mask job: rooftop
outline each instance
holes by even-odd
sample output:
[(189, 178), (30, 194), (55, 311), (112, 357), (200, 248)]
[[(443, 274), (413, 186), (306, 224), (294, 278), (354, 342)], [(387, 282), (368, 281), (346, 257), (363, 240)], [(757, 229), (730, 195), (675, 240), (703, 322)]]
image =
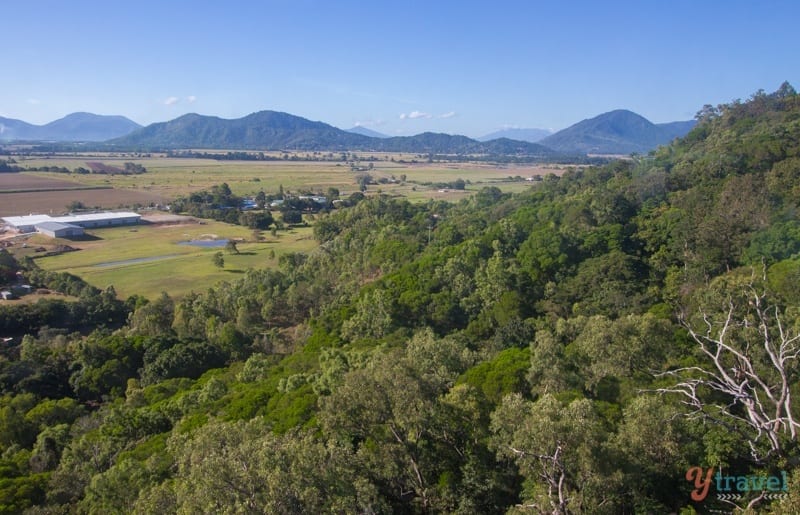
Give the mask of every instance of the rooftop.
[(57, 222), (71, 224), (91, 221), (115, 219), (136, 217), (134, 218), (138, 218), (142, 215), (132, 212), (102, 212), (98, 213), (94, 213), (72, 214), (64, 216), (54, 217), (43, 214), (2, 217), (5, 222), (16, 227), (30, 225), (37, 225), (46, 222)]

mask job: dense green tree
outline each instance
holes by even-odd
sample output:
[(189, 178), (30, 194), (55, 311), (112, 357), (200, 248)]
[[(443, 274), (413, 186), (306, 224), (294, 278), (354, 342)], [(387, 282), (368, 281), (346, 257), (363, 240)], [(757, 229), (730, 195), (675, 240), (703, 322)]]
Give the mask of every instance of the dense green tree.
[(293, 209), (289, 209), (282, 212), (282, 219), (284, 223), (289, 224), (295, 224), (302, 223), (302, 214), (300, 211)]
[(239, 216), (239, 224), (253, 229), (266, 230), (272, 225), (274, 221), (270, 211), (255, 212), (257, 211), (244, 211)]
[(37, 405), (37, 399), (33, 394), (26, 393), (18, 395), (7, 394), (0, 397), (0, 446), (4, 451), (16, 444), (28, 448), (35, 440), (38, 429), (37, 421), (26, 417), (27, 413)]
[(499, 456), (514, 460), (527, 480), (522, 506), (541, 512), (564, 514), (573, 512), (616, 513), (620, 506), (617, 490), (619, 478), (604, 460), (602, 443), (607, 437), (590, 402), (584, 399), (575, 400), (565, 406), (552, 395), (546, 395), (535, 402), (525, 401), (518, 393), (505, 398), (492, 416), (493, 444)]
[(168, 335), (172, 333), (171, 327), (174, 319), (174, 302), (165, 291), (155, 300), (139, 307), (131, 316), (129, 324), (131, 331), (140, 334), (151, 336), (159, 336)]
[(137, 508), (145, 510), (155, 501), (171, 500), (177, 512), (204, 512), (233, 511), (246, 513), (351, 512), (376, 512), (385, 510), (386, 506), (378, 496), (373, 486), (353, 476), (353, 464), (358, 459), (347, 448), (332, 442), (327, 444), (301, 432), (278, 437), (259, 419), (231, 424), (216, 422), (207, 425), (191, 438), (177, 435), (170, 439), (169, 447), (176, 456), (177, 474), (172, 484), (157, 487), (162, 493), (146, 492), (137, 502)]

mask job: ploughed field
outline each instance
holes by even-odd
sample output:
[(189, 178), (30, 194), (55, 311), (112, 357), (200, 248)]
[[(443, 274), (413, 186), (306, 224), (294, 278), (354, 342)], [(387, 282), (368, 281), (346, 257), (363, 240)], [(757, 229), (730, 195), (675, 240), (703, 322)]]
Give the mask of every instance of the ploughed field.
[(66, 190), (75, 189), (85, 189), (87, 186), (79, 182), (48, 177), (43, 177), (29, 173), (4, 173), (0, 175), (0, 193), (4, 193), (28, 191)]
[(115, 189), (109, 185), (91, 185), (72, 180), (29, 173), (0, 173), (0, 216), (23, 215), (33, 213), (57, 214), (67, 211), (67, 206), (74, 202), (80, 202), (87, 206), (109, 209), (138, 205), (161, 204), (166, 200), (158, 194), (130, 189)]

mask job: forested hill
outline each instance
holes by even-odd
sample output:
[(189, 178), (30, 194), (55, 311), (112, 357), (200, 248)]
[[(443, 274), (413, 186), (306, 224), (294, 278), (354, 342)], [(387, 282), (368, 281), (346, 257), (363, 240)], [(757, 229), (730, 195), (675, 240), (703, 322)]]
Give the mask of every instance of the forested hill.
[(695, 120), (662, 124), (655, 124), (640, 115), (627, 110), (614, 110), (577, 123), (541, 140), (541, 144), (560, 152), (570, 154), (628, 154), (635, 153), (646, 154), (661, 145), (669, 144), (673, 139), (686, 135), (694, 126)]
[[(468, 513), (665, 513), (732, 509), (719, 495), (739, 495), (734, 504), (794, 514), (800, 509), (797, 345), (800, 266), (800, 98), (788, 84), (772, 94), (757, 93), (747, 100), (704, 110), (696, 128), (681, 140), (647, 158), (572, 171), (512, 196), (490, 187), (455, 205), (434, 201), (421, 205), (379, 196), (316, 220), (317, 251), (283, 256), (280, 270), (250, 270), (239, 279), (181, 299), (130, 299), (123, 305), (84, 294), (69, 309), (97, 320), (118, 320), (120, 308), (132, 312), (121, 330), (100, 329), (83, 338), (50, 302), (39, 307), (0, 308), (0, 329), (35, 318), (34, 330), (0, 360), (0, 469), (0, 509), (11, 513), (36, 504), (31, 513), (67, 512)], [(786, 479), (786, 491), (717, 490), (716, 474)], [(38, 272), (30, 280), (54, 284), (66, 279)], [(702, 497), (701, 480), (708, 472), (709, 488)]]

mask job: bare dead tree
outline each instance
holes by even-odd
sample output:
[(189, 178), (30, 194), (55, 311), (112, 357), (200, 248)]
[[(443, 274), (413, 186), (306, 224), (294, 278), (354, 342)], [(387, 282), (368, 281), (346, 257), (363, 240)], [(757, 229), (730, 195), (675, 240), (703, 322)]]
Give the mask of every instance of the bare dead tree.
[[(547, 496), (551, 506), (551, 515), (570, 515), (569, 504), (570, 500), (566, 487), (567, 474), (565, 465), (562, 459), (562, 446), (559, 441), (553, 453), (548, 455), (533, 453), (507, 446), (515, 455), (523, 458), (536, 460), (540, 462), (541, 470), (539, 476), (547, 485)], [(525, 505), (517, 505), (522, 508), (535, 509), (545, 514), (545, 509), (537, 503), (532, 503)]]
[[(671, 387), (659, 389), (659, 393), (682, 394), (684, 404), (692, 408), (688, 415), (704, 417), (712, 421), (738, 430), (748, 440), (753, 458), (759, 463), (770, 457), (782, 455), (786, 441), (796, 441), (799, 424), (793, 410), (790, 386), (797, 378), (798, 357), (800, 353), (800, 337), (795, 328), (787, 327), (779, 307), (767, 305), (766, 294), (757, 292), (751, 283), (746, 294), (747, 306), (738, 306), (729, 299), (727, 311), (716, 320), (706, 313), (701, 313), (705, 328), (697, 330), (682, 316), (681, 322), (707, 359), (707, 365), (678, 368), (658, 375), (679, 377), (680, 382)], [(712, 402), (713, 397), (726, 399), (726, 404)], [(768, 450), (764, 452), (763, 442), (766, 442)], [(715, 391), (717, 396), (707, 395)]]

